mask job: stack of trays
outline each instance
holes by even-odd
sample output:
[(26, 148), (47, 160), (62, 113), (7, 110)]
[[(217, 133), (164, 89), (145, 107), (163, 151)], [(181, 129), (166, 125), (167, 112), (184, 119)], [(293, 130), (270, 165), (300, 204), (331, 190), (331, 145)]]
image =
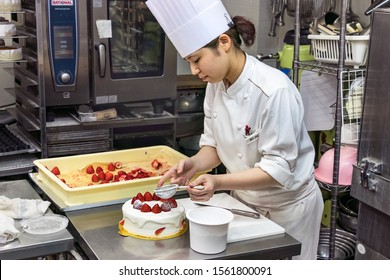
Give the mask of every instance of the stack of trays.
[(12, 131), (9, 131), (6, 125), (0, 124), (0, 154), (13, 153), (19, 151), (27, 150), (31, 148), (30, 147), (29, 145), (25, 143), (11, 132)]

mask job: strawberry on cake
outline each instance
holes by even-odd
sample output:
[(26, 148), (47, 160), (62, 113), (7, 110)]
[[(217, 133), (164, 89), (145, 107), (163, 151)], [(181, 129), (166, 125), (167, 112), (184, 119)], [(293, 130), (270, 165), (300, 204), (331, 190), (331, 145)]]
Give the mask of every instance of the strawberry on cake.
[(139, 193), (134, 197), (122, 205), (123, 218), (119, 223), (119, 234), (125, 236), (130, 236), (142, 239), (155, 240), (167, 239), (179, 236), (186, 232), (187, 229), (187, 225), (185, 221), (185, 210), (183, 206), (177, 203), (177, 202), (173, 197), (169, 199), (164, 200), (149, 192), (145, 192), (144, 194)]

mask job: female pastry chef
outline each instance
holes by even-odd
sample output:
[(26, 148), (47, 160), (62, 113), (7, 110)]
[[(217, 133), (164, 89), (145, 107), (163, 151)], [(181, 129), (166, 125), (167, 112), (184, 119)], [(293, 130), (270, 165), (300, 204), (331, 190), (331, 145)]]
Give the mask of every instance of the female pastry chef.
[[(291, 235), (302, 243), (301, 255), (293, 259), (316, 259), (323, 205), (322, 195), (314, 177), (314, 149), (303, 122), (304, 110), (300, 94), (295, 86), (284, 73), (261, 62), (246, 53), (240, 48), (241, 40), (248, 46), (253, 44), (255, 37), (255, 29), (252, 23), (242, 17), (234, 17), (232, 21), (220, 0), (170, 0), (170, 5), (165, 5), (166, 1), (156, 0), (148, 0), (146, 3), (180, 54), (189, 64), (193, 75), (197, 75), (202, 81), (208, 81), (204, 105), (204, 132), (200, 138), (200, 151), (190, 158), (182, 160), (165, 174), (158, 183), (160, 187), (168, 178), (173, 183), (205, 186), (203, 190), (187, 188), (191, 199), (195, 201), (208, 201), (218, 190), (231, 190), (234, 197), (251, 207), (281, 226)], [(229, 172), (217, 175), (205, 174), (189, 183), (190, 179), (198, 172), (212, 169), (222, 163)], [(182, 11), (183, 15), (179, 16), (177, 11)]]

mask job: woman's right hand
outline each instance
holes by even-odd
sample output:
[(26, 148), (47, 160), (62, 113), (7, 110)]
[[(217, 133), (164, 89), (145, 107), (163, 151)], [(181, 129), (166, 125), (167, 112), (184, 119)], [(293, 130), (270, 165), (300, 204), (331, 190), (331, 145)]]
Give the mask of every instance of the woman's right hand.
[(157, 185), (159, 187), (161, 187), (169, 178), (171, 184), (188, 185), (191, 178), (196, 174), (197, 170), (196, 170), (194, 161), (190, 158), (186, 158), (181, 160), (174, 166), (170, 169), (162, 176)]

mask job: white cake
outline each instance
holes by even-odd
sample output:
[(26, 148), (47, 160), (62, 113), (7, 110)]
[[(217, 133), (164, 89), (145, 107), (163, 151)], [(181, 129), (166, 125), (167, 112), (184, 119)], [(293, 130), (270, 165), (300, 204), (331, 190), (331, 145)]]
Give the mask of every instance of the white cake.
[(0, 37), (10, 37), (16, 34), (16, 28), (15, 24), (6, 22), (0, 22)]
[(183, 234), (187, 229), (187, 225), (185, 221), (185, 210), (183, 206), (178, 203), (172, 198), (173, 202), (176, 207), (173, 206), (170, 210), (163, 211), (156, 213), (152, 211), (148, 212), (143, 212), (142, 209), (143, 204), (148, 204), (152, 209), (156, 204), (161, 208), (162, 204), (171, 203), (167, 201), (156, 200), (155, 195), (152, 201), (142, 201), (133, 199), (125, 202), (122, 208), (123, 218), (119, 223), (119, 234), (126, 236), (130, 236), (143, 239), (154, 240), (158, 240), (172, 238)]
[(21, 0), (0, 0), (0, 11), (3, 12), (16, 12), (21, 10)]
[(7, 46), (3, 46), (1, 47), (0, 48), (0, 61), (10, 61), (21, 60), (23, 57), (22, 48), (13, 47)]

